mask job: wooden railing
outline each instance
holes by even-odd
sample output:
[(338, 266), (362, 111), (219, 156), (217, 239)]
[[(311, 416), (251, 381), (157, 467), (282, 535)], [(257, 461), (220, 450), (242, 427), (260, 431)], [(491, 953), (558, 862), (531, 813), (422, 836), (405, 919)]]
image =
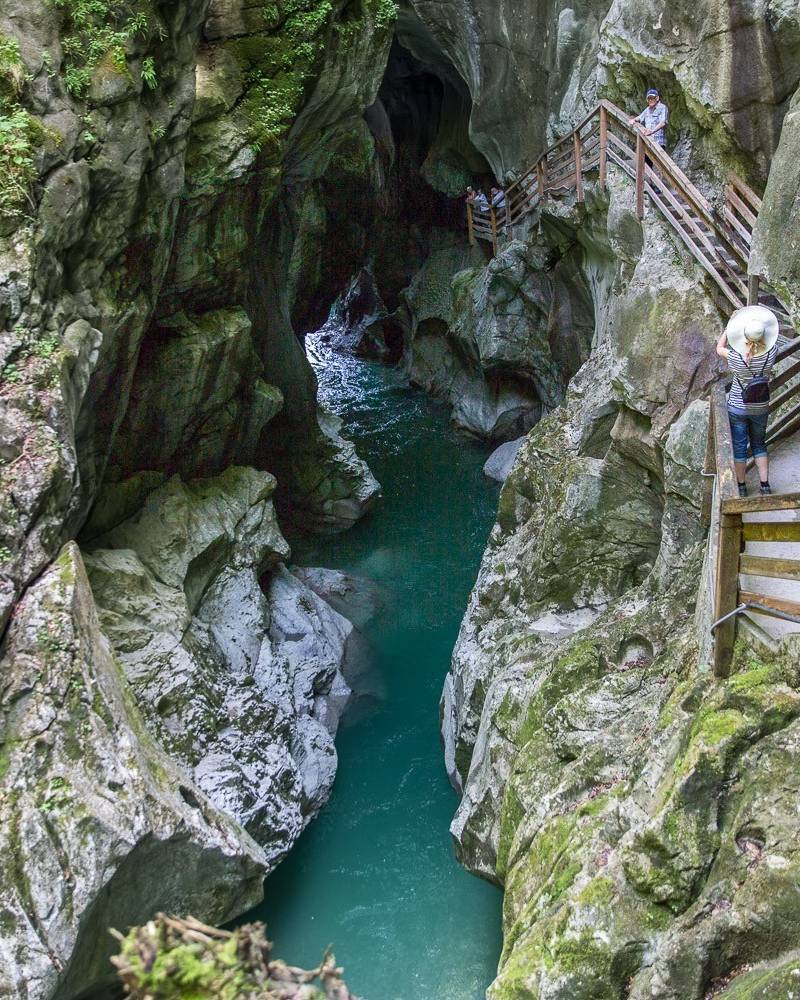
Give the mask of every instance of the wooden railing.
[[(575, 190), (579, 204), (584, 201), (584, 173), (597, 170), (599, 186), (605, 187), (609, 162), (623, 170), (634, 181), (636, 214), (643, 219), (646, 195), (711, 279), (723, 314), (770, 296), (768, 290), (760, 289), (758, 279), (747, 277), (753, 229), (762, 203), (758, 197), (738, 176), (729, 175), (724, 209), (718, 211), (658, 144), (644, 134), (639, 126), (629, 124), (629, 117), (609, 101), (604, 100), (570, 133), (554, 144), (505, 191), (505, 207), (481, 212), (468, 205), (468, 230), (471, 244), (481, 239), (492, 243), (495, 253), (501, 238), (513, 236), (514, 227), (537, 208), (549, 193)], [(781, 321), (786, 327), (789, 316), (782, 309)]]
[[(800, 602), (776, 598), (742, 589), (741, 575), (796, 581), (800, 580), (800, 560), (747, 554), (743, 551), (747, 541), (772, 543), (778, 545), (800, 541), (800, 521), (760, 520), (743, 520), (743, 515), (800, 509), (800, 492), (741, 498), (738, 494), (725, 384), (720, 381), (713, 390), (705, 473), (714, 475), (714, 486), (709, 486), (703, 511), (716, 536), (711, 539), (714, 556), (714, 642), (713, 663), (715, 675), (728, 677), (736, 634), (738, 616), (747, 611), (791, 621), (800, 626)], [(770, 429), (767, 441), (773, 444), (800, 428), (800, 362), (792, 360), (782, 372), (771, 381), (771, 389), (784, 388), (770, 403), (770, 413), (782, 412)], [(800, 337), (786, 344), (778, 354), (777, 364), (787, 361), (800, 351)]]
[[(763, 304), (776, 313), (784, 337), (796, 338), (787, 309), (758, 276), (748, 275), (754, 228), (762, 205), (759, 196), (735, 174), (728, 175), (723, 209), (714, 207), (673, 160), (618, 108), (604, 99), (575, 129), (552, 146), (505, 191), (505, 208), (479, 212), (468, 205), (469, 241), (487, 240), (496, 252), (501, 238), (513, 238), (514, 228), (552, 193), (575, 190), (578, 202), (584, 202), (584, 174), (596, 170), (599, 186), (606, 188), (609, 163), (618, 167), (634, 181), (636, 215), (644, 218), (646, 198), (656, 208), (707, 275), (721, 312), (726, 316), (744, 305)], [(800, 581), (800, 560), (755, 556), (744, 552), (745, 542), (800, 542), (800, 522), (743, 520), (743, 514), (800, 509), (800, 493), (741, 498), (738, 494), (725, 386), (720, 382), (713, 391), (705, 474), (714, 480), (704, 499), (704, 518), (713, 527), (714, 672), (719, 676), (728, 676), (739, 615), (747, 611), (800, 623), (800, 603), (742, 590), (740, 575)], [(771, 382), (773, 421), (766, 440), (770, 445), (800, 429), (800, 360), (789, 360), (800, 348), (800, 339), (792, 339), (779, 351), (778, 362), (790, 362)]]

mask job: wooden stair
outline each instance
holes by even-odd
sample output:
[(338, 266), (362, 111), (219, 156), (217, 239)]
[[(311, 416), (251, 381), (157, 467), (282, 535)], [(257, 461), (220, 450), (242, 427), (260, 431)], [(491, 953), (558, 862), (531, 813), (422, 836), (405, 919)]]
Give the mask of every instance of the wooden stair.
[(506, 208), (482, 213), (468, 205), (468, 230), (471, 243), (481, 240), (491, 242), (495, 251), (502, 239), (513, 237), (514, 227), (538, 208), (546, 198), (575, 191), (579, 202), (584, 200), (584, 175), (596, 171), (600, 185), (605, 186), (609, 162), (620, 168), (635, 183), (637, 215), (644, 217), (646, 199), (663, 217), (706, 274), (708, 285), (724, 317), (744, 305), (761, 303), (777, 315), (785, 340), (796, 337), (786, 306), (759, 278), (748, 274), (754, 228), (761, 208), (761, 198), (735, 174), (728, 175), (723, 209), (714, 207), (671, 158), (636, 126), (630, 126), (628, 116), (610, 102), (603, 100), (573, 131), (554, 144), (506, 190)]
[(500, 240), (513, 237), (514, 226), (541, 206), (546, 198), (574, 191), (580, 204), (584, 199), (584, 176), (595, 170), (600, 187), (605, 187), (609, 162), (620, 168), (634, 182), (636, 214), (643, 219), (647, 202), (658, 211), (704, 271), (706, 285), (725, 318), (744, 305), (762, 304), (775, 314), (780, 325), (778, 362), (773, 370), (768, 443), (774, 446), (770, 473), (775, 495), (738, 497), (725, 386), (721, 381), (713, 389), (705, 470), (708, 477), (702, 512), (713, 533), (710, 539), (713, 569), (713, 665), (716, 676), (725, 677), (729, 672), (739, 618), (761, 645), (774, 649), (788, 632), (800, 632), (800, 448), (796, 439), (786, 440), (800, 428), (800, 343), (781, 298), (749, 269), (754, 229), (762, 206), (760, 197), (734, 173), (728, 176), (722, 209), (713, 206), (669, 156), (611, 103), (604, 100), (569, 134), (553, 145), (506, 190), (506, 209), (477, 213), (468, 205), (469, 241), (488, 240), (496, 251)]

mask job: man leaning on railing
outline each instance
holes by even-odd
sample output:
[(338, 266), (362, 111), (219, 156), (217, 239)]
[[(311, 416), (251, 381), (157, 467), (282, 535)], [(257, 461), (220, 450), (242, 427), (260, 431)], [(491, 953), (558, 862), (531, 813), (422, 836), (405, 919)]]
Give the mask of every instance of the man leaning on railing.
[(652, 88), (647, 91), (647, 106), (638, 116), (634, 116), (629, 119), (629, 125), (639, 124), (644, 126), (644, 135), (650, 137), (664, 149), (666, 149), (666, 128), (668, 120), (668, 108), (661, 100), (658, 90)]

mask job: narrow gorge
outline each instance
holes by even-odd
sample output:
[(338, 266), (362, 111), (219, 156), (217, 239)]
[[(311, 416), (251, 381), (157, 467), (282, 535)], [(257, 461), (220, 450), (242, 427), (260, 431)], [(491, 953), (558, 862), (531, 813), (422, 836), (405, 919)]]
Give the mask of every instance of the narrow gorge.
[[(779, 314), (784, 345), (800, 330), (800, 4), (795, 0), (470, 0), (0, 0), (0, 997), (24, 1000), (110, 1000), (124, 994), (111, 956), (124, 951), (130, 997), (243, 1000), (246, 996), (386, 1000), (776, 1000), (800, 994), (800, 643), (795, 625), (774, 641), (757, 625), (739, 628), (730, 671), (715, 670), (715, 527), (709, 529), (710, 415), (722, 373), (714, 347), (733, 308), (704, 253)], [(601, 115), (600, 159), (581, 166), (578, 132), (570, 183), (548, 182), (539, 156), (602, 105), (637, 115), (651, 86), (669, 107), (667, 152), (689, 200), (672, 196), (658, 151), (637, 139), (635, 172)], [(331, 941), (346, 978), (271, 965), (262, 977), (244, 964), (269, 959), (247, 927), (262, 919), (280, 957), (313, 969)], [(476, 238), (464, 191), (497, 185), (509, 199)], [(194, 919), (184, 943), (170, 958), (157, 914)], [(748, 244), (744, 275), (714, 242), (716, 229)], [(709, 222), (692, 253), (685, 219), (699, 204)], [(761, 208), (731, 215), (731, 177)], [(787, 434), (775, 453), (790, 462), (798, 442)], [(209, 929), (246, 926), (229, 939)]]

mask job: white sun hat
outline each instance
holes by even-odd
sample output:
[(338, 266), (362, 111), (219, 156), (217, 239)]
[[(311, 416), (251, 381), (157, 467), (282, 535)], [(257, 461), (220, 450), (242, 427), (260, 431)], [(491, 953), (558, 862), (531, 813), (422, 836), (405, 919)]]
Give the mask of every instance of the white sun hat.
[(731, 317), (726, 328), (728, 345), (739, 353), (744, 355), (749, 343), (754, 344), (756, 355), (762, 354), (774, 345), (779, 335), (779, 323), (773, 312), (764, 306), (753, 305), (738, 309)]

